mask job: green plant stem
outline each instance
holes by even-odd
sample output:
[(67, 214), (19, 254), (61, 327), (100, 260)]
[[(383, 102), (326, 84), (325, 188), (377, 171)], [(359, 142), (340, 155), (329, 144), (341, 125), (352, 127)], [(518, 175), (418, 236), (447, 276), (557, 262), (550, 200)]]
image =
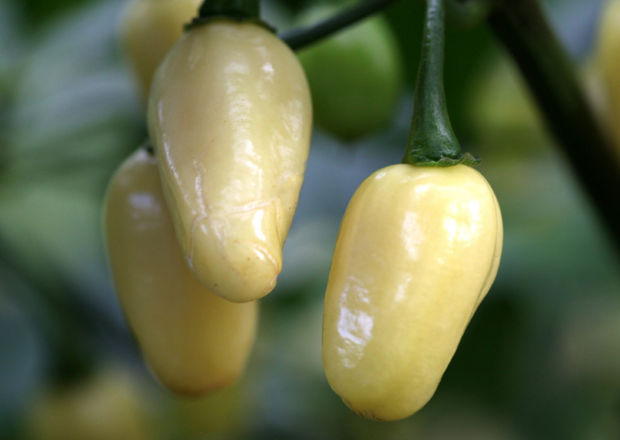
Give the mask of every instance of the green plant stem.
[(212, 20), (224, 18), (241, 22), (252, 22), (263, 26), (271, 31), (275, 30), (260, 19), (260, 0), (204, 0), (201, 5), (198, 12), (198, 17), (194, 18), (190, 23), (185, 26), (186, 30), (199, 26)]
[(314, 43), (385, 8), (399, 0), (366, 0), (346, 9), (335, 15), (312, 26), (297, 28), (283, 32), (279, 36), (284, 41), (294, 50), (298, 50)]
[(414, 95), (414, 107), (407, 149), (403, 162), (418, 166), (450, 166), (465, 162), (473, 162), (473, 158), (469, 155), (463, 155), (458, 141), (453, 131), (447, 111), (443, 81), (445, 18), (445, 0), (428, 0), (422, 41), (420, 62)]
[(616, 251), (620, 254), (620, 206), (618, 195), (620, 188), (620, 163), (613, 154), (613, 142), (602, 128), (588, 102), (580, 84), (572, 61), (554, 34), (543, 13), (537, 0), (498, 0), (487, 20), (495, 34), (513, 56), (538, 103), (546, 122), (587, 193), (614, 242)]
[(234, 17), (240, 19), (251, 19), (260, 18), (260, 4), (259, 0), (204, 0), (199, 10), (199, 16), (202, 18), (206, 18), (214, 16), (223, 16)]

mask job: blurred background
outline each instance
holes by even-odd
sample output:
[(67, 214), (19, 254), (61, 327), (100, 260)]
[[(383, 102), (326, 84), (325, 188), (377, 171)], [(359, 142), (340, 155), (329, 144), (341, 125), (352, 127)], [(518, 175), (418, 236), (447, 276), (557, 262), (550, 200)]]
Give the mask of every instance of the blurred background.
[[(421, 2), (399, 2), (385, 12), (402, 62), (402, 79), (389, 121), (370, 133), (344, 139), (317, 127), (297, 212), (284, 252), (284, 266), (277, 288), (261, 302), (259, 332), (245, 378), (238, 385), (202, 399), (177, 398), (157, 383), (143, 362), (122, 315), (104, 254), (101, 210), (106, 184), (114, 170), (146, 137), (143, 105), (119, 40), (119, 21), (126, 4), (124, 0), (0, 0), (0, 439), (46, 438), (39, 427), (64, 422), (61, 407), (55, 408), (50, 391), (70, 386), (96, 421), (115, 411), (137, 439), (478, 439), (620, 439), (620, 263), (580, 187), (544, 127), (515, 67), (486, 27), (450, 27), (447, 34), (446, 89), (453, 126), (465, 149), (482, 157), (480, 169), (494, 188), (503, 212), (505, 235), (503, 256), (497, 280), (472, 321), (432, 401), (415, 416), (395, 423), (368, 422), (352, 414), (329, 388), (322, 371), (320, 355), (322, 304), (333, 246), (347, 202), (360, 182), (376, 169), (401, 160), (408, 133), (413, 82), (417, 68), (423, 9)], [(573, 55), (590, 90), (597, 90), (592, 64), (601, 0), (544, 1), (545, 9), (567, 49)], [(292, 27), (311, 2), (263, 0), (264, 17), (281, 31)], [(114, 426), (101, 425), (98, 434), (71, 439), (119, 439)]]

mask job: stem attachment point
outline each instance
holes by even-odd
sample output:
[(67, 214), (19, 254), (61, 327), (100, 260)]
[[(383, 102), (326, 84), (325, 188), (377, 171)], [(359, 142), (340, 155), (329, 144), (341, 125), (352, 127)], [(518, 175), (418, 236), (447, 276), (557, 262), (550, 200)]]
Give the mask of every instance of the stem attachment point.
[(227, 19), (239, 22), (248, 22), (260, 25), (275, 33), (275, 29), (260, 19), (260, 0), (204, 0), (198, 12), (198, 16), (185, 26), (185, 30), (189, 30), (193, 28), (204, 24), (216, 19)]
[(402, 162), (418, 166), (428, 166), (445, 167), (459, 164), (476, 165), (480, 160), (469, 154), (463, 154), (450, 122), (447, 110), (443, 81), (445, 12), (445, 0), (427, 0), (427, 6), (421, 52), (421, 56), (414, 96), (414, 109), (406, 153)]

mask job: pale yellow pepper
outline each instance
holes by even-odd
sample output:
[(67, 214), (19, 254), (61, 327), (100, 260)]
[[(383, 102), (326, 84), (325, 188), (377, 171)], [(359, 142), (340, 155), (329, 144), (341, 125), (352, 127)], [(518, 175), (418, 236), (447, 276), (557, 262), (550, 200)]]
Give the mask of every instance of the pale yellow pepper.
[(273, 290), (282, 266), (282, 250), (296, 207), (309, 149), (312, 113), (309, 89), (302, 69), (294, 53), (270, 31), (254, 23), (238, 23), (222, 19), (212, 21), (188, 31), (173, 48), (157, 72), (151, 92), (148, 114), (149, 132), (158, 157), (165, 196), (171, 211), (177, 235), (188, 263), (201, 282), (215, 293), (231, 301), (242, 302), (258, 299)]
[(131, 328), (152, 371), (165, 386), (178, 393), (198, 395), (235, 382), (244, 368), (254, 341), (257, 316), (257, 303), (233, 304), (212, 293), (199, 283), (188, 268), (182, 255), (162, 193), (156, 160), (143, 150), (139, 150), (123, 164), (112, 179), (107, 193), (105, 219), (107, 246), (111, 267), (120, 301)]
[(498, 270), (503, 238), (502, 219), (497, 201), (487, 181), (475, 170), (463, 164), (444, 168), (423, 167), (401, 164), (379, 170), (366, 179), (357, 190), (346, 211), (335, 248), (324, 305), (323, 364), (329, 384), (352, 410), (367, 418), (379, 420), (397, 420), (408, 416), (421, 408), (432, 396), (456, 349), (466, 327), (477, 307), (488, 291)]
[(125, 9), (122, 22), (122, 43), (133, 71), (143, 99), (146, 102), (154, 73), (170, 49), (182, 34), (184, 25), (190, 22), (197, 14), (202, 0), (131, 0)]

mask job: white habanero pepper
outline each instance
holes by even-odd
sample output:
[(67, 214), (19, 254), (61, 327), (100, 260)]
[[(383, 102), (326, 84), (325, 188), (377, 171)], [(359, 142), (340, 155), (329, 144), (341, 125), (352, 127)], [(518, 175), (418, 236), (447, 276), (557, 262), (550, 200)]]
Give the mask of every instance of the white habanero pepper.
[(312, 117), (311, 98), (306, 78), (295, 54), (269, 30), (254, 22), (237, 22), (222, 18), (216, 18), (195, 26), (184, 35), (167, 56), (156, 74), (151, 92), (148, 113), (149, 132), (158, 157), (165, 196), (171, 211), (176, 232), (187, 262), (197, 277), (208, 289), (230, 301), (245, 302), (261, 298), (274, 288), (282, 266), (282, 250), (296, 207), (309, 151)]

